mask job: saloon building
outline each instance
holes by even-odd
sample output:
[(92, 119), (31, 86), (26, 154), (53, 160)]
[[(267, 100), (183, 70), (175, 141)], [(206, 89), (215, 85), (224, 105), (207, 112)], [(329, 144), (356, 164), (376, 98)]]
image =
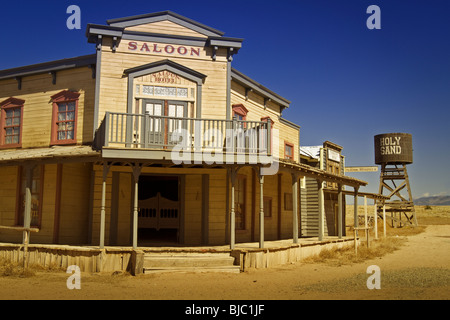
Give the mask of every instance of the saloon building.
[[(310, 166), (300, 161), (300, 126), (282, 117), (283, 110), (290, 108), (290, 101), (232, 67), (232, 62), (243, 46), (243, 39), (226, 37), (223, 32), (172, 12), (168, 11), (110, 20), (104, 25), (89, 24), (86, 31), (87, 41), (92, 44), (93, 54), (0, 71), (0, 226), (31, 227), (40, 231), (31, 235), (31, 244), (48, 244), (143, 247), (164, 243), (179, 246), (212, 245), (228, 245), (232, 248), (240, 242), (258, 242), (261, 248), (267, 240), (292, 239), (294, 243), (302, 236), (326, 237), (324, 211), (318, 208), (312, 220), (303, 210), (301, 180), (306, 177), (319, 202), (324, 203), (323, 186), (331, 184), (340, 190), (345, 185), (357, 188), (367, 183), (344, 175), (342, 171)], [(6, 243), (22, 243), (21, 232), (1, 229), (0, 241)], [(335, 228), (343, 221), (342, 206), (336, 207)], [(337, 145), (330, 143), (325, 147), (338, 152)], [(343, 235), (336, 229), (335, 235)]]

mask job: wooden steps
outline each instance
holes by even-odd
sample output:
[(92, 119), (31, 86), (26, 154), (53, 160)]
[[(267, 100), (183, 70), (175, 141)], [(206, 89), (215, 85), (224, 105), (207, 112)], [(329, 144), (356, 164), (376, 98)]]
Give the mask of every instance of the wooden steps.
[(224, 253), (176, 252), (153, 252), (144, 254), (144, 274), (167, 272), (217, 272), (240, 273), (240, 266), (234, 264), (235, 259), (228, 253)]

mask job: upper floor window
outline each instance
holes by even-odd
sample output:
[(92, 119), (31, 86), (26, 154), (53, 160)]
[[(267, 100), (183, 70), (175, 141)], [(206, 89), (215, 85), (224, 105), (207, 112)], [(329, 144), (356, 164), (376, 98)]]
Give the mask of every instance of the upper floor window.
[(22, 138), (23, 106), (25, 101), (20, 99), (10, 98), (0, 103), (1, 112), (0, 115), (0, 148), (10, 148), (21, 147)]
[(243, 121), (247, 119), (246, 118), (248, 111), (242, 104), (234, 104), (232, 107), (233, 114), (233, 118), (234, 118), (237, 120)]
[(53, 104), (52, 129), (51, 145), (60, 144), (72, 144), (76, 143), (77, 125), (78, 101), (80, 93), (67, 91), (63, 91), (51, 97)]
[(284, 151), (285, 151), (284, 153), (285, 159), (294, 160), (294, 145), (288, 142), (285, 142), (285, 146)]

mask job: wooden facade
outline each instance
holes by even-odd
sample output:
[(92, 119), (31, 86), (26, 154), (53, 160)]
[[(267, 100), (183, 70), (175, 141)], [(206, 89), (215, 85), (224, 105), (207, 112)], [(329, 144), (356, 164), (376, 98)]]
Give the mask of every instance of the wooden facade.
[[(243, 39), (225, 37), (222, 32), (171, 12), (159, 13), (109, 20), (107, 25), (87, 25), (87, 39), (94, 47), (96, 54), (0, 71), (1, 138), (0, 143), (0, 225), (34, 227), (40, 229), (31, 239), (32, 243), (107, 246), (150, 246), (165, 243), (180, 245), (217, 245), (228, 244), (233, 248), (236, 242), (258, 241), (264, 247), (264, 240), (293, 239), (303, 236), (326, 236), (320, 224), (325, 222), (323, 211), (308, 211), (310, 193), (321, 194), (323, 184), (335, 188), (347, 185), (357, 188), (366, 182), (344, 176), (340, 170), (314, 167), (300, 163), (300, 127), (281, 117), (283, 110), (289, 107), (290, 102), (232, 67), (233, 58), (242, 47)], [(0, 231), (0, 242), (22, 242), (22, 235), (13, 231)], [(312, 231), (306, 227), (308, 219), (315, 219), (319, 226)], [(306, 181), (306, 190), (300, 187), (300, 181)]]

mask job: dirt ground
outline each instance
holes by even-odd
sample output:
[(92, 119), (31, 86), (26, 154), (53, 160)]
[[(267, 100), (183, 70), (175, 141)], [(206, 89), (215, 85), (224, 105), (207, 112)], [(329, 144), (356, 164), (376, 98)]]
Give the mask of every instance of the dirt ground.
[[(71, 299), (105, 299), (200, 300), (280, 300), (339, 299), (359, 300), (390, 299), (416, 299), (420, 300), (433, 299), (446, 300), (450, 299), (450, 225), (448, 221), (450, 211), (446, 211), (442, 219), (422, 219), (426, 224), (422, 233), (408, 236), (399, 249), (382, 257), (358, 263), (346, 264), (340, 266), (323, 263), (309, 263), (301, 262), (276, 268), (252, 270), (238, 274), (204, 273), (162, 274), (144, 275), (133, 277), (127, 274), (81, 274), (81, 289), (68, 290), (66, 283), (69, 275), (63, 271), (55, 272), (38, 272), (30, 277), (8, 276), (0, 276), (0, 299)], [(367, 268), (372, 265), (380, 266), (381, 288), (369, 290), (365, 282), (372, 275), (367, 273)], [(395, 237), (395, 228), (389, 231)]]

